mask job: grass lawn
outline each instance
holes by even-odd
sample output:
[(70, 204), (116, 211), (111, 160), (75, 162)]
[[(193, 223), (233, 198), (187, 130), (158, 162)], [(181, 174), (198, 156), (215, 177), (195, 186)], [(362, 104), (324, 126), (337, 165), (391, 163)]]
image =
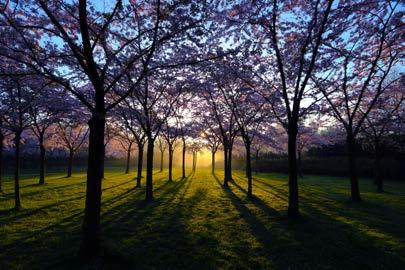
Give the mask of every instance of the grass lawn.
[[(194, 174), (189, 174), (186, 180), (179, 180), (180, 171), (175, 171), (175, 182), (167, 182), (167, 172), (155, 173), (154, 188), (155, 201), (151, 203), (144, 202), (145, 189), (133, 189), (135, 172), (128, 175), (116, 170), (107, 170), (103, 184), (102, 227), (104, 254), (102, 260), (94, 267), (104, 269), (405, 269), (405, 187), (404, 183), (386, 182), (386, 193), (378, 194), (369, 180), (362, 180), (360, 185), (364, 202), (354, 203), (349, 200), (349, 183), (347, 179), (321, 176), (308, 176), (300, 181), (300, 204), (302, 215), (298, 220), (289, 220), (286, 216), (288, 188), (286, 175), (270, 174), (255, 175), (253, 191), (257, 198), (250, 200), (246, 198), (246, 182), (242, 172), (234, 172), (235, 182), (227, 189), (222, 188), (222, 171), (215, 176), (211, 175), (208, 169), (198, 169)], [(25, 177), (21, 182), (22, 211), (14, 212), (13, 207), (13, 182), (7, 176), (3, 183), (4, 191), (0, 195), (0, 269), (77, 269), (76, 255), (79, 247), (85, 193), (85, 174), (75, 174), (71, 179), (64, 178), (64, 174), (52, 174), (47, 176), (47, 184), (39, 186), (35, 177)]]

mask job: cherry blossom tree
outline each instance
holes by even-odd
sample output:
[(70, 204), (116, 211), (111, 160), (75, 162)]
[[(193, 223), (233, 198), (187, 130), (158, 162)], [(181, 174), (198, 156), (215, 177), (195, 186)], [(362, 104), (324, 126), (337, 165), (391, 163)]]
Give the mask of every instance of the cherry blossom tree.
[[(53, 134), (47, 134), (48, 129), (57, 122), (62, 113), (69, 111), (71, 108), (73, 103), (71, 99), (63, 89), (47, 88), (40, 93), (41, 97), (35, 100), (35, 102), (31, 105), (29, 110), (32, 120), (32, 125), (31, 129), (33, 133), (38, 139), (38, 144), (40, 151), (39, 168), (39, 184), (45, 184), (45, 155), (46, 151), (45, 144), (45, 140), (50, 138)], [(64, 96), (64, 100), (63, 102), (59, 99)]]
[(213, 119), (214, 125), (213, 131), (219, 132), (218, 136), (220, 137), (224, 153), (224, 187), (228, 187), (228, 183), (232, 178), (232, 151), (234, 142), (239, 130), (233, 112), (229, 108), (221, 93), (215, 84), (204, 85), (204, 96), (207, 108), (210, 108), (204, 114), (203, 118), (207, 119), (208, 118)]
[[(104, 131), (107, 113), (129, 96), (151, 70), (173, 67), (187, 63), (201, 61), (199, 56), (206, 51), (202, 49), (203, 34), (211, 24), (204, 23), (211, 9), (206, 1), (192, 2), (132, 1), (126, 2), (119, 0), (101, 10), (96, 2), (83, 0), (50, 2), (42, 0), (24, 0), (18, 2), (8, 1), (0, 7), (1, 22), (15, 42), (10, 43), (4, 38), (0, 39), (1, 46), (0, 55), (14, 61), (24, 64), (34, 72), (61, 85), (70, 91), (92, 114), (89, 124), (89, 144), (86, 198), (81, 255), (84, 260), (92, 260), (100, 254), (100, 223), (101, 189), (104, 167)], [(124, 79), (128, 87), (121, 87)]]
[[(290, 217), (299, 215), (296, 149), (296, 139), (298, 131), (298, 124), (301, 118), (311, 106), (303, 106), (302, 101), (312, 95), (312, 87), (308, 84), (313, 73), (317, 62), (319, 49), (327, 38), (325, 34), (331, 28), (330, 20), (334, 0), (324, 1), (288, 1), (264, 0), (262, 1), (242, 1), (229, 6), (225, 11), (231, 26), (228, 31), (230, 35), (242, 46), (247, 56), (253, 54), (258, 63), (256, 72), (266, 85), (270, 94), (276, 91), (280, 101), (277, 105), (279, 114), (277, 118), (281, 121), (288, 134), (289, 180), (289, 192), (288, 213)], [(335, 17), (335, 24), (341, 21)]]
[(238, 126), (240, 134), (244, 144), (246, 153), (245, 160), (246, 158), (246, 175), (248, 179), (248, 187), (247, 196), (252, 198), (252, 177), (251, 154), (251, 145), (255, 137), (260, 126), (264, 121), (267, 115), (265, 113), (264, 107), (266, 100), (253, 89), (243, 82), (239, 82), (237, 78), (231, 83), (227, 83), (223, 85), (219, 84), (217, 85), (225, 101), (232, 113)]
[(379, 98), (370, 112), (365, 119), (360, 136), (364, 138), (361, 139), (364, 147), (372, 153), (374, 157), (374, 181), (377, 186), (377, 192), (383, 192), (383, 177), (381, 169), (381, 159), (383, 158), (385, 150), (395, 145), (395, 142), (389, 137), (394, 133), (401, 114), (405, 109), (405, 91), (403, 87), (403, 78), (394, 84)]
[(130, 109), (132, 114), (135, 118), (144, 132), (147, 143), (146, 166), (146, 200), (153, 200), (153, 162), (155, 141), (158, 137), (167, 119), (172, 115), (174, 106), (182, 92), (183, 88), (183, 82), (176, 80), (173, 74), (168, 74), (168, 72), (154, 72), (153, 75), (149, 75), (142, 83), (141, 87), (136, 88), (134, 94), (130, 96), (128, 100), (125, 101), (126, 107)]
[(200, 140), (193, 140), (193, 142), (189, 145), (188, 150), (188, 151), (192, 153), (192, 170), (193, 174), (195, 172), (197, 167), (197, 163), (198, 153), (202, 151), (204, 145), (203, 144)]
[(129, 131), (135, 140), (137, 147), (138, 151), (137, 160), (137, 171), (136, 184), (136, 188), (141, 188), (142, 171), (143, 167), (144, 148), (146, 141), (146, 134), (141, 127), (135, 115), (137, 115), (137, 112), (131, 108), (127, 107), (123, 103), (119, 108), (120, 113), (119, 113), (123, 120), (123, 121), (128, 133)]
[(125, 130), (123, 131), (125, 132), (118, 133), (118, 134), (117, 138), (124, 151), (126, 152), (126, 159), (125, 174), (129, 174), (130, 170), (130, 165), (132, 148), (135, 141), (131, 133)]
[(185, 169), (186, 165), (187, 139), (187, 138), (192, 137), (198, 129), (195, 119), (197, 113), (200, 108), (197, 106), (192, 106), (196, 104), (193, 102), (194, 94), (190, 86), (190, 90), (182, 94), (179, 98), (174, 109), (173, 115), (175, 119), (182, 145), (182, 179), (186, 179), (186, 173)]
[[(349, 31), (345, 31), (328, 44), (328, 57), (325, 61), (329, 63), (328, 67), (324, 69), (322, 74), (317, 73), (316, 85), (324, 96), (333, 116), (344, 128), (346, 132), (347, 153), (348, 157), (352, 200), (361, 201), (357, 172), (355, 147), (357, 138), (368, 115), (373, 109), (379, 98), (397, 79), (390, 79), (389, 75), (400, 59), (403, 51), (403, 40), (400, 36), (402, 32), (400, 27), (402, 14), (397, 1), (383, 1), (372, 5), (359, 6), (356, 12), (356, 19), (361, 22), (351, 27)], [(344, 37), (350, 33), (350, 38)]]
[[(87, 127), (83, 122), (76, 118), (65, 118), (60, 120), (57, 125), (56, 134), (58, 136), (59, 140), (68, 152), (68, 156), (67, 173), (66, 177), (72, 177), (72, 171), (73, 165), (74, 155), (84, 144), (88, 138), (88, 133), (89, 131)], [(76, 117), (81, 117), (80, 115)]]
[(29, 127), (31, 126), (32, 122), (29, 111), (34, 101), (38, 96), (39, 92), (49, 85), (48, 83), (31, 76), (22, 78), (17, 76), (18, 77), (8, 77), (1, 81), (0, 87), (2, 90), (0, 98), (1, 98), (2, 107), (8, 113), (2, 116), (2, 126), (11, 131), (13, 135), (14, 151), (15, 149), (14, 156), (15, 161), (14, 164), (14, 181), (15, 203), (15, 209), (17, 210), (21, 209), (19, 178), (20, 180), (20, 153), (22, 133)]
[(172, 177), (173, 161), (173, 157), (174, 151), (176, 147), (178, 144), (178, 140), (180, 136), (180, 130), (177, 126), (177, 123), (175, 122), (171, 126), (170, 121), (171, 120), (175, 120), (171, 118), (168, 118), (165, 123), (161, 133), (163, 138), (165, 139), (168, 149), (168, 168), (169, 182), (173, 181)]
[[(215, 172), (215, 160), (216, 154), (221, 144), (221, 140), (219, 136), (218, 137), (219, 132), (217, 131), (212, 130), (212, 126), (208, 126), (203, 132), (203, 138), (206, 142), (206, 147), (210, 150), (211, 154), (211, 172), (214, 176)], [(208, 122), (207, 122), (205, 123), (210, 123)]]

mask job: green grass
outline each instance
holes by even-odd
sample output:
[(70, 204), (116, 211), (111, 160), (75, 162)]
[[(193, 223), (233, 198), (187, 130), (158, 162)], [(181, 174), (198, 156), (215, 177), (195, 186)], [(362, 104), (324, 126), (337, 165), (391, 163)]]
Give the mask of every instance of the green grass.
[[(386, 193), (378, 194), (369, 180), (361, 180), (361, 189), (364, 202), (352, 203), (348, 196), (348, 183), (347, 179), (319, 176), (308, 176), (300, 181), (300, 203), (302, 216), (294, 221), (286, 218), (288, 188), (285, 174), (259, 174), (254, 180), (253, 192), (256, 196), (253, 200), (246, 199), (246, 182), (241, 171), (234, 173), (235, 182), (227, 189), (222, 188), (222, 171), (213, 177), (208, 170), (198, 169), (195, 174), (190, 174), (186, 180), (179, 180), (179, 171), (175, 171), (175, 180), (172, 184), (167, 181), (166, 172), (154, 174), (155, 201), (149, 204), (144, 201), (144, 189), (134, 189), (134, 173), (126, 175), (116, 170), (106, 171), (106, 178), (103, 183), (102, 228), (104, 256), (95, 267), (105, 269), (405, 269), (405, 185), (401, 183), (386, 182)], [(84, 204), (85, 174), (76, 174), (71, 179), (64, 178), (64, 174), (50, 174), (44, 187), (37, 185), (37, 179), (30, 176), (21, 181), (22, 211), (13, 211), (13, 183), (9, 177), (3, 184), (4, 190), (0, 195), (0, 269), (78, 269), (76, 258), (79, 245)]]

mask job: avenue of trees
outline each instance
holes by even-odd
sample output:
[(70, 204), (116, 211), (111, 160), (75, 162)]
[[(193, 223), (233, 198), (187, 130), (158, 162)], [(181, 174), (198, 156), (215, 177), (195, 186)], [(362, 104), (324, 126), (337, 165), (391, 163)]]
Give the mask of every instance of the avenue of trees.
[(223, 151), (224, 189), (232, 182), (232, 158), (236, 151), (245, 155), (247, 197), (254, 197), (253, 182), (260, 151), (285, 151), (288, 156), (289, 180), (288, 217), (299, 216), (299, 179), (302, 175), (301, 156), (310, 147), (344, 140), (347, 147), (349, 186), (352, 201), (361, 201), (356, 164), (356, 145), (361, 145), (374, 156), (376, 191), (384, 191), (381, 170), (381, 159), (390, 147), (404, 148), (400, 142), (405, 132), (405, 83), (402, 64), (404, 59), (404, 7), (401, 1), (332, 0), (282, 1), (272, 0), (204, 1), (131, 1), (113, 0), (104, 2), (80, 0), (68, 1), (21, 0), (0, 2), (0, 191), (2, 154), (5, 147), (13, 151), (14, 164), (15, 210), (22, 206), (19, 189), (21, 145), (33, 139), (36, 143), (39, 155), (39, 184), (46, 184), (46, 161), (48, 148), (59, 148), (67, 154), (67, 177), (71, 176), (75, 153), (81, 149), (87, 149), (87, 176), (82, 241), (80, 252), (81, 258), (88, 260), (100, 255), (100, 226), (101, 196), (106, 148), (123, 148), (126, 160), (125, 173), (130, 171), (131, 154), (135, 151), (137, 176), (133, 188), (145, 187), (145, 200), (153, 200), (153, 159), (168, 160), (168, 181), (172, 181), (174, 151), (181, 152), (182, 179), (186, 178), (186, 152), (192, 155), (192, 170), (196, 170), (199, 153), (204, 150), (211, 154), (213, 175), (215, 174), (216, 154)]

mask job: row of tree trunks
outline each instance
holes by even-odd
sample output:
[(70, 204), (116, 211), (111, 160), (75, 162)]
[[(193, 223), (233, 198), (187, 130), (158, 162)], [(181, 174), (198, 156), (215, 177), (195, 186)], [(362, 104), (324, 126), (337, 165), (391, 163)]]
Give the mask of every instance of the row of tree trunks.
[(228, 187), (229, 185), (229, 181), (231, 181), (233, 180), (232, 175), (232, 147), (225, 147), (224, 145), (224, 184), (223, 182), (224, 187)]

